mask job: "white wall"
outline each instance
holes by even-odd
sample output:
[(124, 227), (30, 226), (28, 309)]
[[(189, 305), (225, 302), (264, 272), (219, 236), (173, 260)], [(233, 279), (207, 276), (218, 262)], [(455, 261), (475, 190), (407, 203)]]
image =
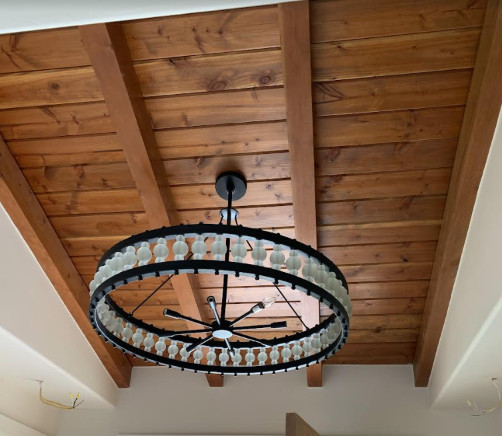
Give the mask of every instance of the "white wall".
[(21, 436), (36, 435), (35, 429), (43, 434), (52, 435), (56, 434), (58, 418), (58, 414), (57, 410), (41, 403), (38, 398), (38, 385), (33, 382), (31, 392), (19, 388), (18, 384), (12, 381), (0, 376), (0, 436), (6, 434), (10, 436)]
[(131, 389), (120, 391), (116, 409), (109, 411), (82, 410), (60, 416), (58, 436), (86, 436), (92, 434), (107, 436), (122, 434), (282, 434), (284, 430), (286, 412), (297, 412), (323, 435), (449, 436), (500, 435), (496, 415), (477, 418), (460, 413), (431, 411), (428, 407), (427, 390), (413, 387), (412, 366), (329, 366), (324, 368), (324, 389), (307, 388), (304, 371), (278, 375), (243, 377), (226, 377), (224, 389), (209, 388), (203, 375), (188, 373), (166, 368), (134, 368)]

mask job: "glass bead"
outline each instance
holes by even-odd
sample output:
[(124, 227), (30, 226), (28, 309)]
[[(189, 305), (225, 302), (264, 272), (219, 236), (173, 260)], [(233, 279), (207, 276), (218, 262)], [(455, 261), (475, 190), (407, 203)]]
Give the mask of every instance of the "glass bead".
[(153, 253), (155, 257), (155, 263), (160, 263), (165, 261), (168, 256), (169, 252), (169, 250), (166, 244), (167, 243), (165, 239), (163, 238), (158, 238), (155, 245), (153, 249)]
[(143, 330), (139, 328), (138, 328), (132, 337), (133, 343), (134, 346), (138, 348), (140, 347), (144, 339), (143, 332)]
[(119, 317), (117, 319), (116, 317), (115, 323), (113, 327), (113, 332), (116, 336), (120, 335), (124, 327), (123, 324), (123, 319)]
[(230, 357), (226, 349), (223, 349), (221, 353), (219, 354), (218, 358), (220, 362), (221, 366), (226, 366), (228, 361), (229, 361)]
[(222, 235), (216, 235), (212, 244), (211, 245), (211, 250), (213, 257), (214, 260), (222, 261), (224, 259), (226, 251), (226, 245), (224, 239)]
[(328, 346), (330, 342), (328, 334), (326, 330), (321, 334), (320, 342), (321, 340), (321, 348), (324, 349)]
[(207, 247), (203, 236), (198, 234), (195, 238), (195, 240), (192, 244), (191, 249), (194, 254), (193, 258), (195, 259), (193, 260), (202, 260), (207, 251)]
[(285, 261), (285, 256), (282, 251), (282, 247), (279, 245), (274, 245), (273, 250), (270, 256), (270, 262), (273, 269), (280, 270)]
[(137, 261), (137, 258), (134, 246), (127, 246), (125, 254), (124, 252), (123, 258), (124, 270), (128, 270), (134, 267)]
[(160, 356), (162, 356), (167, 347), (165, 342), (165, 338), (159, 338), (155, 345), (155, 348), (157, 352), (156, 354)]
[(199, 364), (200, 364), (201, 360), (203, 357), (203, 353), (200, 347), (197, 347), (194, 352), (193, 355), (194, 359), (194, 363)]
[(168, 348), (169, 357), (170, 359), (174, 359), (176, 356), (179, 350), (179, 348), (176, 341), (172, 341)]
[(110, 268), (111, 268), (114, 275), (123, 271), (124, 266), (123, 261), (123, 254), (120, 252), (116, 252), (113, 257), (110, 261)]
[(187, 362), (188, 358), (190, 354), (187, 349), (187, 344), (183, 344), (183, 346), (181, 350), (180, 351), (181, 361), (183, 362)]
[(133, 335), (132, 324), (128, 323), (127, 322), (121, 333), (122, 335), (122, 339), (125, 341), (123, 342), (129, 343), (129, 341), (132, 337)]
[(296, 341), (293, 346), (291, 350), (292, 353), (294, 357), (294, 360), (299, 360), (303, 350), (298, 341)]
[(155, 341), (152, 333), (147, 333), (147, 335), (143, 342), (144, 347), (145, 351), (150, 352), (151, 348), (155, 345)]
[(306, 356), (310, 356), (312, 351), (311, 339), (308, 337), (304, 339), (303, 348), (305, 355)]
[(312, 335), (311, 346), (312, 346), (312, 350), (314, 354), (319, 352), (321, 349), (321, 342), (320, 335), (317, 333)]
[(231, 358), (233, 363), (233, 366), (239, 366), (242, 361), (242, 356), (240, 353), (240, 351), (236, 350), (234, 354)]
[(236, 239), (236, 240), (232, 247), (231, 251), (232, 253), (233, 259), (235, 262), (242, 263), (244, 259), (247, 255), (247, 249), (245, 244), (245, 240), (240, 237)]
[(261, 366), (265, 365), (266, 359), (267, 361), (268, 356), (266, 352), (265, 348), (261, 348), (259, 353), (258, 354), (258, 361), (260, 366)]
[(273, 346), (271, 353), (270, 351), (270, 355), (271, 363), (273, 364), (277, 364), (280, 357), (280, 354), (277, 346)]
[(102, 282), (102, 283), (112, 276), (112, 272), (109, 266), (105, 265), (104, 265), (100, 267), (99, 270), (102, 274), (103, 277)]
[(176, 261), (180, 261), (185, 259), (185, 257), (188, 252), (188, 246), (185, 241), (185, 239), (183, 235), (179, 235), (176, 237), (176, 241), (173, 245), (172, 250), (175, 256), (174, 255), (174, 260)]
[(331, 295), (335, 296), (336, 294), (336, 290), (338, 285), (338, 281), (334, 272), (329, 272), (326, 281), (325, 285), (326, 289)]
[(292, 353), (291, 350), (288, 345), (285, 345), (281, 351), (281, 355), (283, 359), (283, 362), (288, 362), (291, 357)]
[(214, 362), (216, 358), (216, 354), (214, 350), (215, 349), (211, 347), (209, 351), (206, 356), (207, 361), (208, 365), (214, 365)]
[(113, 314), (109, 311), (107, 311), (100, 315), (101, 322), (106, 326), (110, 319), (111, 319), (112, 315)]
[(317, 273), (315, 279), (316, 283), (320, 286), (324, 288), (326, 287), (327, 281), (329, 276), (328, 271), (328, 267), (325, 265), (323, 265), (322, 264), (318, 266)]
[(306, 280), (313, 281), (317, 273), (317, 266), (312, 258), (307, 258), (305, 262), (304, 266), (302, 269), (302, 273), (304, 277)]
[(245, 356), (246, 366), (252, 366), (252, 365), (256, 358), (254, 353), (252, 349), (248, 349), (248, 350)]
[(264, 249), (264, 244), (262, 240), (257, 240), (254, 247), (252, 251), (252, 257), (254, 261), (254, 264), (259, 266), (263, 266), (263, 262), (266, 258), (267, 254), (265, 247)]
[(152, 257), (152, 253), (150, 249), (150, 246), (148, 242), (142, 242), (140, 247), (137, 251), (137, 257), (139, 261), (138, 264), (139, 266), (143, 266), (148, 264)]
[(289, 273), (296, 276), (299, 272), (301, 265), (301, 260), (297, 251), (295, 250), (291, 250), (288, 258), (286, 261), (286, 268), (288, 269)]

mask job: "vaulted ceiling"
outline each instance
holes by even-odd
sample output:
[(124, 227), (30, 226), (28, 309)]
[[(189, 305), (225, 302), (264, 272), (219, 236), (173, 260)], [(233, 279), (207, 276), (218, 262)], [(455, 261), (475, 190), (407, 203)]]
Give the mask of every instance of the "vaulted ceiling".
[[(51, 279), (119, 386), (127, 386), (131, 366), (143, 363), (125, 357), (101, 343), (85, 320), (87, 289), (102, 253), (126, 236), (168, 223), (218, 222), (222, 202), (213, 189), (216, 176), (224, 170), (237, 170), (248, 178), (248, 194), (237, 203), (240, 223), (307, 239), (338, 264), (348, 280), (354, 307), (349, 343), (327, 364), (405, 364), (414, 362), (426, 303), (461, 129), (486, 6), (483, 0), (323, 0), (270, 6), (0, 36), (0, 132), (8, 148), (2, 145), (2, 178), (12, 182), (0, 197)], [(181, 308), (208, 317), (205, 296), (221, 297), (221, 278), (201, 275), (197, 280), (169, 284), (137, 311), (137, 315), (160, 326), (176, 328), (179, 323), (162, 317), (163, 307)], [(228, 312), (237, 314), (276, 290), (247, 278), (231, 278)], [(151, 281), (116, 292), (114, 298), (126, 308), (134, 308), (157, 284)], [(286, 319), (289, 331), (303, 328), (282, 298), (261, 316), (274, 320)], [(325, 313), (305, 304), (294, 290), (286, 294), (302, 317), (322, 317)], [(426, 384), (430, 370), (426, 368), (419, 384)]]

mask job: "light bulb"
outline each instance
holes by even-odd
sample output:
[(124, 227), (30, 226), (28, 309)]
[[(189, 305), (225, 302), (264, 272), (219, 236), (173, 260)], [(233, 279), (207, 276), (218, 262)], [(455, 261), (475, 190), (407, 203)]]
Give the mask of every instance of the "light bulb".
[(276, 297), (270, 296), (265, 298), (264, 298), (261, 303), (265, 309), (273, 305), (276, 301)]

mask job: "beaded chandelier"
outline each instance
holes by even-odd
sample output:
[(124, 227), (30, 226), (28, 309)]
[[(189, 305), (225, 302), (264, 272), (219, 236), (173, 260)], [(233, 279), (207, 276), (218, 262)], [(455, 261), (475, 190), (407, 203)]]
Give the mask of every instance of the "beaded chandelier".
[[(238, 173), (224, 173), (216, 180), (216, 190), (219, 196), (227, 201), (227, 207), (220, 212), (221, 218), (219, 224), (205, 224), (181, 225), (150, 230), (130, 237), (113, 246), (101, 259), (90, 287), (89, 319), (94, 329), (107, 341), (124, 352), (155, 364), (208, 373), (242, 375), (273, 373), (297, 369), (321, 362), (341, 349), (347, 340), (352, 307), (345, 278), (334, 263), (312, 247), (279, 234), (238, 225), (238, 211), (232, 207), (232, 202), (244, 197), (247, 187), (245, 179)], [(163, 308), (163, 315), (167, 318), (187, 321), (189, 327), (182, 330), (169, 330), (147, 322), (134, 314), (142, 306), (176, 274), (211, 274), (221, 277), (222, 297), (220, 303), (211, 295), (207, 299), (213, 321), (209, 322), (191, 317), (168, 308)], [(262, 324), (251, 322), (247, 318), (267, 309), (276, 301), (274, 296), (267, 297), (237, 317), (229, 317), (226, 310), (232, 288), (227, 287), (230, 275), (237, 277), (246, 277), (271, 283), (274, 291), (278, 292), (305, 328), (301, 332), (282, 331), (287, 325), (285, 321)], [(126, 310), (113, 299), (113, 292), (133, 282), (149, 280), (162, 278), (163, 282), (133, 310)], [(325, 318), (317, 325), (307, 327), (282, 291), (286, 288), (295, 289), (320, 302)], [(277, 331), (278, 335), (271, 340), (249, 332)]]

